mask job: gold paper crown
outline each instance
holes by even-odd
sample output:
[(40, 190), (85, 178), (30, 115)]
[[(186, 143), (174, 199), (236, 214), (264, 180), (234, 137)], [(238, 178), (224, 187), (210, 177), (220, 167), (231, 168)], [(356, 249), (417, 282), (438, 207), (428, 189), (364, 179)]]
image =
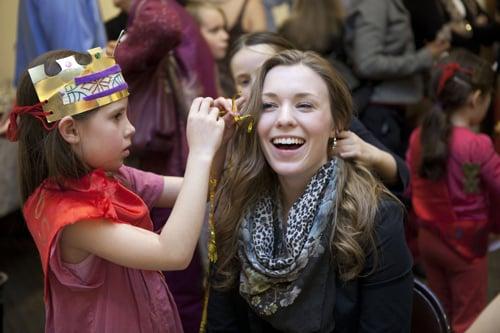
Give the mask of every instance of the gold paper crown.
[(128, 96), (128, 87), (121, 73), (121, 69), (115, 62), (114, 58), (106, 56), (101, 48), (96, 48), (86, 51), (92, 56), (92, 61), (87, 65), (80, 65), (73, 55), (68, 57), (56, 60), (62, 70), (55, 76), (46, 76), (44, 65), (37, 66), (28, 70), (30, 76), (40, 102), (47, 101), (43, 105), (43, 110), (49, 113), (46, 118), (49, 123), (56, 121), (66, 116), (79, 114), (111, 103)]

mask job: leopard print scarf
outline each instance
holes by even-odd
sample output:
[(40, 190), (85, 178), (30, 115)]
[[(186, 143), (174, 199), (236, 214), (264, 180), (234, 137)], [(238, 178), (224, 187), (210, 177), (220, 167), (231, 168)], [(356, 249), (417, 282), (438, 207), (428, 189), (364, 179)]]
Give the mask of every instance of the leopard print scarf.
[(310, 265), (311, 259), (320, 257), (325, 251), (329, 238), (325, 230), (333, 219), (333, 209), (336, 196), (337, 174), (337, 161), (333, 159), (323, 165), (320, 169), (312, 178), (301, 197), (293, 204), (288, 214), (286, 228), (281, 218), (281, 207), (279, 199), (269, 194), (263, 195), (253, 208), (247, 211), (241, 224), (238, 254), (242, 265), (242, 270), (240, 276), (240, 293), (254, 310), (261, 315), (268, 316), (272, 315), (280, 308), (290, 306), (302, 291), (304, 283), (303, 278)]

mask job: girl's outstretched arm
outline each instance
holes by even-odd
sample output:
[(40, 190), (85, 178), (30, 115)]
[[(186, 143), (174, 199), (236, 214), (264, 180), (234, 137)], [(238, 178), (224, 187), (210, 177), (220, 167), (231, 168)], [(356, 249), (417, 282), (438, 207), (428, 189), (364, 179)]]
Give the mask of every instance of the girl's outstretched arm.
[(188, 117), (187, 134), (190, 151), (187, 162), (185, 176), (178, 196), (168, 221), (159, 235), (149, 231), (129, 225), (104, 221), (81, 221), (64, 228), (60, 243), (63, 262), (78, 263), (89, 255), (93, 254), (120, 265), (137, 269), (158, 270), (178, 270), (186, 268), (190, 261), (198, 240), (205, 212), (210, 170), (215, 154), (221, 143), (224, 130), (224, 121), (218, 117), (218, 108), (213, 107), (213, 100), (209, 98), (197, 98), (193, 103)]

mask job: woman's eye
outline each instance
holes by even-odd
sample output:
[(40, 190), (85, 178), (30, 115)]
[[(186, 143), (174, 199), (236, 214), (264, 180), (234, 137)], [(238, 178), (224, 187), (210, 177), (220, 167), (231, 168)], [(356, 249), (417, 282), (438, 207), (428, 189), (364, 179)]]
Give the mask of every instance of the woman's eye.
[(122, 112), (119, 112), (114, 115), (114, 119), (117, 120), (122, 119), (120, 118), (124, 115), (123, 114)]
[(270, 103), (264, 102), (262, 106), (263, 111), (265, 111), (272, 110), (275, 106), (274, 104)]
[(312, 104), (308, 103), (299, 103), (298, 105), (297, 103), (297, 108), (302, 109), (311, 109), (313, 107)]

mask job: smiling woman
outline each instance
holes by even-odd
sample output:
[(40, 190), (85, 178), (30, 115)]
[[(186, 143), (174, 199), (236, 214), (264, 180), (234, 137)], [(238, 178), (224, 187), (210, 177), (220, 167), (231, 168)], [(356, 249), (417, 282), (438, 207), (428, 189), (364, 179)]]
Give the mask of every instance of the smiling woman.
[(244, 128), (234, 135), (234, 149), (218, 193), (217, 224), (217, 238), (219, 246), (215, 283), (208, 310), (208, 331), (293, 332), (401, 332), (409, 330), (412, 282), (410, 255), (406, 246), (403, 230), (403, 209), (397, 201), (365, 167), (333, 156), (337, 133), (348, 127), (352, 116), (352, 104), (349, 92), (340, 76), (324, 59), (313, 53), (290, 50), (274, 56), (265, 62), (256, 77), (245, 112), (253, 116), (256, 122), (256, 131), (248, 135)]
[[(257, 128), (261, 146), (266, 160), (278, 176), (283, 185), (295, 182), (297, 190), (302, 190), (307, 183), (320, 167), (327, 162), (328, 141), (336, 136), (332, 117), (327, 87), (321, 78), (308, 67), (299, 64), (291, 66), (277, 66), (269, 71), (264, 84), (262, 97), (263, 103), (262, 112)], [(292, 202), (288, 202), (284, 207), (289, 207)], [(286, 86), (281, 82), (290, 82)], [(285, 189), (282, 193), (289, 193)]]

